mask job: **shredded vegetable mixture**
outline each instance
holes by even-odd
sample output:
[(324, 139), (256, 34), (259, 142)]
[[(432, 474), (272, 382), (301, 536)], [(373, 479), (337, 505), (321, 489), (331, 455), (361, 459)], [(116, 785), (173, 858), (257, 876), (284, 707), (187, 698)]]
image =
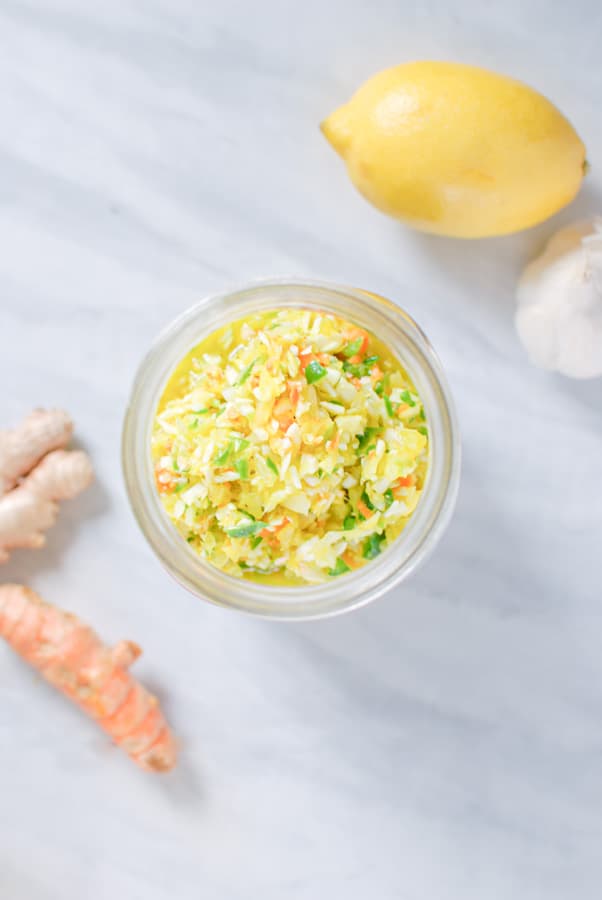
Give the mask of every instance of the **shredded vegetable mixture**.
[(421, 401), (400, 363), (374, 336), (348, 322), (328, 314), (298, 309), (287, 309), (252, 315), (216, 332), (201, 343), (178, 365), (161, 399), (154, 424), (152, 447), (157, 487), (167, 514), (195, 553), (230, 575), (283, 584), (318, 583), (348, 573), (376, 557), (399, 535), (418, 502), (428, 467), (428, 432)]

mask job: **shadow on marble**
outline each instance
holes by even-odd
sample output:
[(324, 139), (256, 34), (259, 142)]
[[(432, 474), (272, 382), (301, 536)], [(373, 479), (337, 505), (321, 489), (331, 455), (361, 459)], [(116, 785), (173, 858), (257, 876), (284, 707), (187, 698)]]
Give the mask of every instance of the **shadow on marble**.
[[(552, 584), (541, 573), (522, 532), (518, 530), (508, 511), (497, 503), (490, 472), (484, 469), (477, 455), (467, 452), (465, 456), (463, 482), (453, 519), (441, 543), (415, 574), (398, 589), (362, 610), (325, 623), (309, 623), (299, 627), (298, 638), (311, 655), (317, 649), (331, 657), (363, 660), (374, 678), (397, 685), (403, 695), (405, 682), (414, 683), (424, 662), (420, 652), (441, 646), (441, 634), (448, 633), (454, 644), (450, 659), (462, 653), (462, 643), (466, 641), (466, 656), (470, 657), (474, 621), (480, 621), (489, 639), (497, 626), (511, 619), (525, 618), (537, 623), (564, 601), (566, 585)], [(437, 702), (443, 709), (453, 704), (446, 681), (442, 681)], [(497, 644), (493, 649), (492, 666), (497, 655), (504, 652)]]
[(443, 273), (446, 279), (460, 287), (464, 293), (482, 308), (490, 308), (494, 311), (504, 309), (506, 319), (509, 310), (513, 314), (516, 282), (525, 265), (542, 250), (544, 245), (554, 232), (567, 225), (594, 215), (602, 215), (602, 192), (586, 180), (580, 193), (573, 203), (553, 217), (540, 225), (507, 237), (472, 240), (453, 239), (404, 229), (404, 236), (409, 235), (414, 250)]
[[(207, 796), (206, 786), (200, 776), (200, 772), (204, 771), (204, 766), (199, 764), (197, 753), (192, 761), (187, 755), (188, 746), (186, 739), (179, 733), (178, 756), (178, 762), (176, 768), (171, 772), (150, 779), (152, 787), (159, 793), (165, 796), (171, 804), (183, 809), (189, 808), (197, 810), (206, 806)], [(176, 720), (171, 701), (173, 694), (166, 693), (164, 689), (165, 685), (157, 682), (150, 676), (143, 679), (145, 688), (151, 692), (157, 699), (168, 723), (172, 723)]]
[[(537, 633), (554, 607), (563, 601), (561, 584), (555, 596), (531, 562), (524, 538), (487, 490), (487, 472), (471, 472), (449, 531), (431, 558), (403, 587), (360, 611), (325, 622), (308, 623), (291, 629), (286, 641), (299, 653), (318, 684), (323, 684), (323, 710), (313, 711), (306, 697), (289, 696), (295, 717), (314, 724), (322, 742), (333, 747), (341, 761), (340, 777), (346, 788), (364, 796), (365, 804), (373, 803), (375, 791), (383, 790), (383, 773), (388, 773), (386, 800), (404, 810), (447, 809), (461, 828), (487, 827), (502, 837), (522, 825), (515, 813), (492, 810), (488, 794), (490, 768), (504, 765), (505, 743), (521, 745), (523, 696), (536, 695), (541, 688), (520, 634)], [(502, 736), (497, 723), (504, 721)], [(352, 774), (361, 770), (361, 780)], [(519, 710), (515, 718), (508, 710)]]
[(60, 900), (60, 887), (56, 890), (50, 888), (41, 881), (32, 877), (25, 867), (17, 868), (9, 857), (2, 854), (0, 858), (0, 892), (3, 900)]
[(602, 376), (597, 378), (584, 380), (567, 378), (560, 375), (551, 375), (554, 380), (554, 385), (559, 394), (567, 398), (569, 403), (576, 402), (589, 409), (592, 413), (597, 414), (601, 432), (602, 434)]
[(180, 750), (177, 766), (173, 772), (153, 777), (151, 787), (168, 801), (171, 807), (183, 810), (193, 810), (198, 815), (199, 811), (208, 806), (206, 786), (200, 776), (200, 772), (203, 768), (202, 763), (199, 765), (198, 755), (193, 759), (187, 759), (185, 748)]

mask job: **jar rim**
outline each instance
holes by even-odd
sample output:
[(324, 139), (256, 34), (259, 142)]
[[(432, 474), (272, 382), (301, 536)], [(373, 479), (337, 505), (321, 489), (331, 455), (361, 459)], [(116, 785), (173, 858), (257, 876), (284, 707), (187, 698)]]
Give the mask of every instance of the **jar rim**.
[[(169, 573), (193, 594), (215, 604), (270, 618), (296, 620), (327, 617), (364, 606), (404, 580), (430, 554), (450, 521), (457, 495), (460, 470), (460, 440), (453, 400), (441, 365), (425, 333), (401, 307), (372, 292), (325, 282), (300, 279), (273, 279), (254, 282), (225, 292), (207, 296), (172, 320), (157, 337), (137, 370), (126, 409), (122, 434), (122, 466), (127, 494), (135, 517), (149, 545)], [(404, 530), (379, 556), (351, 574), (317, 584), (284, 587), (260, 584), (228, 575), (197, 556), (173, 526), (163, 508), (154, 484), (150, 437), (157, 404), (174, 367), (197, 343), (216, 329), (254, 312), (285, 307), (325, 310), (367, 328), (390, 348), (408, 372), (423, 402), (429, 429), (429, 465), (422, 495)]]

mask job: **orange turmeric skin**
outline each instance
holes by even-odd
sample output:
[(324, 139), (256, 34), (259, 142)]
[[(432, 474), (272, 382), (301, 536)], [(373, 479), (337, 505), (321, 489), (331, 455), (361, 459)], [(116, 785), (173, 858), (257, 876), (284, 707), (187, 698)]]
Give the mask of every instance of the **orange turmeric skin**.
[(150, 771), (167, 771), (176, 764), (176, 748), (175, 741), (159, 707), (157, 699), (132, 677), (128, 669), (142, 651), (132, 642), (122, 641), (113, 648), (104, 646), (94, 631), (73, 615), (43, 602), (37, 594), (19, 585), (8, 584), (0, 586), (0, 634), (18, 654), (40, 672), (45, 679), (88, 713), (139, 766)]

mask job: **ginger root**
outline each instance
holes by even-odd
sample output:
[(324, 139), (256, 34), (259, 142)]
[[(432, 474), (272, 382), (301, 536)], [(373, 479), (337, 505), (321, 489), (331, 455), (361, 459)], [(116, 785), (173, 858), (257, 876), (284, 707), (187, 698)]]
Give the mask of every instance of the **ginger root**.
[(73, 430), (72, 421), (66, 412), (59, 410), (35, 410), (15, 429), (0, 433), (0, 564), (8, 560), (10, 550), (21, 547), (38, 548), (45, 544), (44, 532), (54, 524), (58, 511), (58, 501), (72, 498), (85, 489), (92, 481), (93, 473), (89, 457), (82, 451), (67, 451), (63, 449), (70, 440)]
[(174, 738), (164, 718), (156, 698), (134, 679), (128, 669), (142, 652), (134, 642), (122, 641), (113, 648), (104, 646), (94, 631), (75, 616), (44, 602), (36, 593), (20, 585), (9, 584), (0, 586), (0, 634), (20, 656), (38, 670), (47, 681), (87, 712), (138, 765), (147, 770), (161, 772), (170, 770), (176, 763), (177, 750)]
[(53, 450), (63, 448), (69, 443), (73, 432), (73, 424), (68, 414), (61, 410), (35, 410), (27, 416), (17, 428), (0, 432), (0, 496), (14, 487), (21, 475), (28, 473), (41, 460), (44, 455)]

